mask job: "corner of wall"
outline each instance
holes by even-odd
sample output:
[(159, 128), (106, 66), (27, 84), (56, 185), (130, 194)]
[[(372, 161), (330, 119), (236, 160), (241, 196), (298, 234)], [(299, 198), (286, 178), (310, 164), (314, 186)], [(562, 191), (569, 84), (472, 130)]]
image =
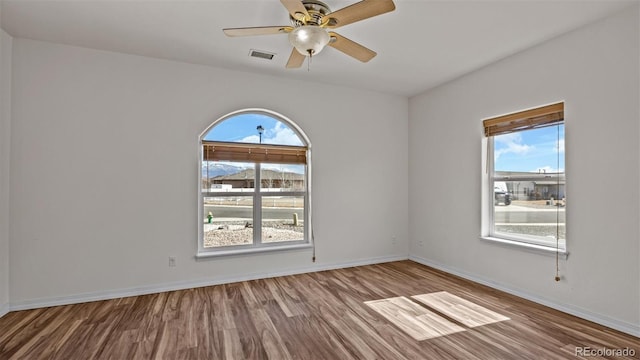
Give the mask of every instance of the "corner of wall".
[(11, 109), (12, 45), (12, 37), (0, 28), (0, 317), (4, 316), (9, 310), (10, 297), (9, 280), (9, 217), (10, 211), (9, 204), (10, 190), (9, 192), (10, 150)]
[[(639, 147), (638, 60), (640, 56), (640, 5), (623, 11), (523, 51), (412, 98), (410, 104), (410, 154), (421, 154), (410, 162), (410, 237), (412, 244), (410, 259), (487, 285), (636, 336), (640, 335), (639, 288), (640, 269), (638, 265), (639, 237)], [(480, 120), (492, 115), (551, 102), (564, 98), (571, 106), (566, 123), (571, 126), (566, 153), (571, 185), (572, 202), (567, 233), (571, 232), (570, 258), (560, 263), (569, 280), (556, 287), (548, 286), (548, 278), (540, 274), (556, 267), (550, 259), (515, 249), (498, 248), (479, 240), (483, 220), (478, 210), (484, 205), (478, 191), (487, 187), (480, 182), (480, 172), (483, 168), (479, 154), (482, 133)], [(614, 207), (591, 206), (606, 198), (612, 187), (631, 189), (627, 201)], [(594, 168), (612, 173), (627, 172), (624, 184), (617, 179), (605, 183), (591, 176)], [(617, 121), (603, 133), (601, 113)], [(443, 152), (451, 139), (456, 139), (455, 151)], [(607, 261), (606, 255), (616, 259), (601, 270), (596, 264)], [(430, 176), (433, 168), (448, 176)], [(466, 203), (451, 201), (452, 195)], [(611, 293), (618, 294), (612, 306)], [(625, 249), (614, 254), (611, 249)], [(596, 140), (599, 148), (592, 147)]]

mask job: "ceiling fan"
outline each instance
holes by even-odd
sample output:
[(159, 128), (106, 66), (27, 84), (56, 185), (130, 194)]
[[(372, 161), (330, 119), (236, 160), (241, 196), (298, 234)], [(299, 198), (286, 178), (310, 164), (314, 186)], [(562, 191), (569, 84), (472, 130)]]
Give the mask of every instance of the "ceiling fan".
[(392, 11), (396, 8), (392, 0), (363, 0), (333, 12), (323, 2), (315, 0), (280, 0), (289, 13), (292, 25), (288, 26), (247, 27), (241, 28), (227, 28), (222, 30), (229, 37), (243, 36), (266, 35), (289, 33), (289, 42), (294, 46), (285, 68), (300, 68), (307, 56), (311, 57), (318, 54), (326, 45), (330, 46), (362, 62), (367, 62), (377, 55), (375, 52), (361, 45), (330, 30), (359, 21)]

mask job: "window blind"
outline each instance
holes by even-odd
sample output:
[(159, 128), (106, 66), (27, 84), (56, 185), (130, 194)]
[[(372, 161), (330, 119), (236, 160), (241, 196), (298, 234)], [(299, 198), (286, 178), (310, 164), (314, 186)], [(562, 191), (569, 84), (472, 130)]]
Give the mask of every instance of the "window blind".
[(307, 164), (307, 147), (303, 146), (289, 146), (277, 145), (238, 143), (208, 141), (202, 140), (202, 149), (203, 161), (230, 161), (245, 162), (268, 163), (291, 164)]
[(554, 125), (564, 121), (564, 103), (561, 102), (545, 106), (523, 111), (501, 116), (488, 119), (483, 121), (485, 136), (489, 137), (513, 132), (545, 127)]

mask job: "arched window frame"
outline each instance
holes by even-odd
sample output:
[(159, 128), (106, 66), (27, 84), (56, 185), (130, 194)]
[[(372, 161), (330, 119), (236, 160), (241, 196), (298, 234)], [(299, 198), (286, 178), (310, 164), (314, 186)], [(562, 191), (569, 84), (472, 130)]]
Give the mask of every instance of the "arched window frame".
[[(198, 144), (198, 251), (195, 257), (200, 258), (251, 253), (308, 248), (313, 246), (311, 206), (311, 143), (308, 137), (296, 123), (283, 115), (270, 110), (257, 108), (250, 108), (232, 112), (217, 119), (200, 134)], [(254, 229), (254, 244), (237, 246), (211, 247), (204, 248), (204, 226), (206, 215), (204, 209), (204, 202), (207, 192), (203, 191), (202, 184), (203, 177), (201, 167), (205, 157), (205, 144), (210, 142), (204, 139), (210, 131), (222, 122), (244, 114), (255, 114), (264, 115), (282, 123), (291, 129), (298, 137), (306, 148), (304, 170), (304, 190), (284, 193), (281, 195), (286, 196), (294, 193), (303, 194), (304, 198), (304, 240), (272, 243), (267, 243), (260, 241), (255, 241), (262, 235), (255, 235), (261, 233), (261, 214), (262, 198), (270, 194), (261, 192), (260, 185), (260, 160), (255, 160), (256, 185), (252, 193), (253, 199), (253, 216), (254, 222), (258, 227)], [(288, 149), (293, 147), (264, 144), (244, 143), (237, 142), (238, 147), (261, 148), (259, 147), (270, 148), (276, 147)]]

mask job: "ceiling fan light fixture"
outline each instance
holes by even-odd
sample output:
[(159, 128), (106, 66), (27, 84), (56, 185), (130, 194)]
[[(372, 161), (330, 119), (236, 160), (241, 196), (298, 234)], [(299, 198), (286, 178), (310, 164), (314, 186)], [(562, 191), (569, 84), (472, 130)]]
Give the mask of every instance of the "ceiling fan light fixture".
[(318, 26), (310, 25), (302, 25), (304, 26), (297, 27), (289, 33), (289, 40), (292, 46), (294, 46), (299, 53), (306, 56), (309, 55), (317, 55), (330, 41), (330, 36), (326, 30)]

